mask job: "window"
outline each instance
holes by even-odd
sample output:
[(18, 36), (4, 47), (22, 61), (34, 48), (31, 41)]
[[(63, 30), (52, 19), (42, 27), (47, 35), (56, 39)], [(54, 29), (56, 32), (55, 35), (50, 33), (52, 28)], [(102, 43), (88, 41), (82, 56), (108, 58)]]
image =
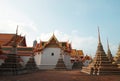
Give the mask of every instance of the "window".
[(51, 53), (51, 56), (54, 56), (54, 53)]

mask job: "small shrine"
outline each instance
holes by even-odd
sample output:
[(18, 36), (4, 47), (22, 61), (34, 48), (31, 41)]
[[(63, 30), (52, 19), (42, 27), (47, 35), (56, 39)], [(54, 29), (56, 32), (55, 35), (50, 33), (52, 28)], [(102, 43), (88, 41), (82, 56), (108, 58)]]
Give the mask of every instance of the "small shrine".
[(66, 66), (63, 60), (62, 54), (60, 54), (60, 57), (57, 62), (55, 69), (58, 70), (66, 70)]
[(30, 59), (29, 57), (29, 59), (26, 65), (25, 64), (25, 69), (28, 71), (34, 71), (38, 69), (33, 55), (32, 55)]

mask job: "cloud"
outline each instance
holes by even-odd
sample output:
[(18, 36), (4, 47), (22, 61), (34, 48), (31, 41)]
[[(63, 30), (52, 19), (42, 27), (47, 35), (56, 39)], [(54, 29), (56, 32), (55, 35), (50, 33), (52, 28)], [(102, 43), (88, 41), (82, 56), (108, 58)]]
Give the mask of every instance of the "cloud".
[[(91, 36), (87, 37), (81, 37), (76, 34), (78, 33), (75, 34), (74, 32), (74, 35), (72, 31), (71, 34), (64, 33), (60, 31), (56, 30), (55, 29), (54, 33), (56, 37), (58, 40), (59, 41), (67, 41), (65, 42), (69, 41), (72, 45), (73, 50), (74, 49), (78, 49), (83, 50), (84, 54), (86, 54), (91, 55), (89, 54), (94, 55), (96, 50), (95, 51), (97, 43), (96, 41), (98, 40), (96, 38)], [(38, 37), (38, 42), (41, 41), (39, 39), (41, 39), (43, 41), (48, 41), (53, 34), (53, 32), (49, 32), (51, 33), (43, 33), (39, 36), (41, 37)]]
[[(95, 56), (97, 48), (98, 43), (98, 39), (97, 38), (92, 36), (82, 37), (77, 34), (78, 31), (75, 31), (75, 33), (71, 32), (71, 34), (64, 33), (60, 31), (56, 30), (55, 29), (54, 33), (56, 37), (58, 40), (59, 41), (67, 41), (65, 42), (69, 41), (72, 45), (73, 50), (74, 49), (83, 50), (84, 54), (87, 55), (85, 54), (90, 55), (93, 57)], [(44, 41), (48, 41), (53, 34), (53, 32), (48, 32), (50, 33), (41, 33), (41, 34), (38, 38), (38, 42), (40, 42), (40, 40)], [(110, 48), (113, 55), (114, 57), (117, 51), (118, 47), (118, 46), (114, 44), (110, 44)], [(102, 43), (103, 47), (105, 52), (107, 53), (107, 46), (103, 41)]]
[(34, 22), (34, 21), (31, 20), (30, 17), (29, 17), (15, 7), (11, 6), (10, 3), (2, 0), (1, 2), (0, 0), (0, 32), (3, 33), (15, 33), (17, 26), (18, 24), (19, 26), (19, 30), (18, 34), (27, 35), (26, 37), (28, 45), (31, 45), (31, 40), (35, 39), (34, 35), (36, 34), (33, 32), (38, 32), (37, 28)]
[[(76, 49), (81, 49), (83, 50), (85, 54), (89, 54), (94, 55), (96, 51), (97, 47), (97, 38), (96, 38), (92, 36), (83, 37), (82, 35), (82, 37), (77, 34), (81, 32), (79, 31), (78, 33), (77, 29), (75, 30), (69, 31), (72, 33), (65, 33), (58, 30), (56, 30), (53, 32), (46, 33), (42, 33), (39, 31), (37, 30), (40, 28), (36, 27), (36, 23), (29, 17), (23, 12), (14, 7), (13, 7), (8, 3), (3, 0), (1, 1), (0, 2), (0, 32), (3, 33), (15, 33), (17, 25), (19, 25), (19, 34), (26, 35), (26, 38), (28, 46), (32, 46), (32, 41), (36, 39), (37, 39), (39, 43), (40, 39), (45, 41), (49, 40), (49, 39), (53, 34), (54, 33), (58, 40), (61, 41), (68, 41), (72, 43), (72, 47)], [(42, 14), (41, 16), (41, 20), (40, 20), (41, 22), (39, 23), (41, 27), (45, 27), (49, 27), (48, 23), (49, 24), (54, 23), (55, 19), (59, 19), (60, 18), (53, 18), (52, 14), (48, 14), (45, 12), (48, 12), (48, 10), (43, 11), (45, 10), (42, 8), (43, 9), (42, 12), (45, 11), (43, 12), (47, 14), (48, 15), (47, 16)], [(113, 54), (115, 54), (117, 50), (118, 45), (112, 44), (110, 46)], [(38, 34), (37, 36), (38, 32), (40, 36), (38, 37), (37, 38)], [(45, 29), (43, 28), (44, 30), (48, 30), (46, 29)], [(47, 25), (46, 23), (47, 21)], [(43, 29), (41, 28), (41, 30)], [(52, 19), (52, 22), (51, 20)], [(53, 20), (54, 19), (54, 22)]]

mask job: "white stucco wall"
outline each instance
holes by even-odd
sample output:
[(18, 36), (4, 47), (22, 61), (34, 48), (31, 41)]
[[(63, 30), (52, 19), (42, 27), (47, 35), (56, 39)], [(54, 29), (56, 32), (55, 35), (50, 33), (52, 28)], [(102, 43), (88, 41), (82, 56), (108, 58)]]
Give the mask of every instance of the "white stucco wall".
[[(62, 49), (58, 48), (46, 48), (42, 51), (40, 65), (40, 69), (54, 69), (57, 63), (58, 59), (60, 56), (60, 50)], [(54, 55), (53, 56), (50, 54), (54, 53)]]
[(23, 61), (22, 65), (25, 66), (28, 61), (30, 57), (31, 56), (21, 56), (21, 58)]
[(36, 64), (38, 67), (41, 63), (41, 53), (40, 52), (36, 52), (34, 57), (35, 59)]
[(0, 59), (0, 65), (5, 62), (4, 61), (3, 59)]
[[(35, 54), (35, 58), (34, 56), (37, 65), (39, 68), (40, 69), (54, 69), (56, 66), (57, 62), (60, 57), (61, 49), (59, 48), (46, 48), (41, 52), (36, 52)], [(63, 53), (63, 61), (64, 61), (66, 66), (68, 69), (72, 69), (72, 64), (70, 60), (70, 55), (65, 53)], [(54, 53), (54, 55), (53, 56), (50, 54)]]
[(72, 64), (70, 60), (70, 58), (71, 58), (69, 54), (64, 53), (64, 55), (63, 59), (67, 68), (68, 69), (72, 69)]
[(87, 60), (82, 64), (87, 67), (90, 63), (91, 61), (92, 60)]

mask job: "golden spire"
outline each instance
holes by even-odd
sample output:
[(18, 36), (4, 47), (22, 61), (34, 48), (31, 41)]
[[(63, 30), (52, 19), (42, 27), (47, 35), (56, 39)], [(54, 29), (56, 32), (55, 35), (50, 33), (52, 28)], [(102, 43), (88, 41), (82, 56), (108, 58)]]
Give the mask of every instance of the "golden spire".
[(101, 43), (100, 35), (99, 26), (98, 27), (98, 43)]
[(120, 43), (118, 48), (119, 50), (120, 48)]
[(98, 49), (96, 50), (101, 51), (103, 51), (103, 47), (101, 41), (100, 36), (99, 25), (98, 28)]
[(119, 43), (118, 52), (120, 52), (120, 45)]
[(18, 29), (18, 25), (17, 25), (15, 38), (14, 41), (15, 46), (17, 46), (16, 40), (17, 41)]
[(12, 45), (16, 47), (17, 45), (16, 41), (17, 41), (18, 30), (18, 26), (17, 24), (16, 32), (14, 40), (14, 44), (13, 42), (14, 45)]
[(108, 41), (108, 37), (107, 40), (107, 45), (108, 51), (110, 51), (109, 42)]
[(17, 25), (15, 37), (14, 37), (12, 45), (12, 54), (17, 54), (17, 42), (18, 30), (18, 25)]
[(109, 45), (108, 38), (107, 40), (107, 49), (108, 47), (107, 55), (108, 59), (112, 62), (113, 61), (113, 57), (111, 53), (111, 51)]
[(18, 35), (18, 24), (16, 30), (16, 35)]

